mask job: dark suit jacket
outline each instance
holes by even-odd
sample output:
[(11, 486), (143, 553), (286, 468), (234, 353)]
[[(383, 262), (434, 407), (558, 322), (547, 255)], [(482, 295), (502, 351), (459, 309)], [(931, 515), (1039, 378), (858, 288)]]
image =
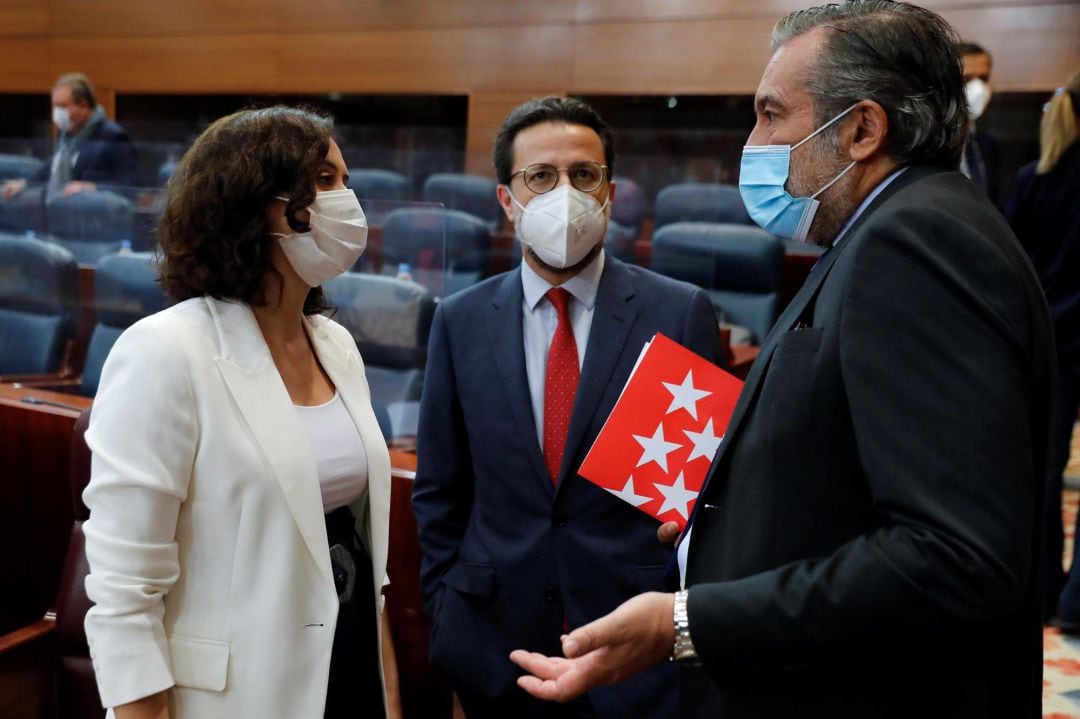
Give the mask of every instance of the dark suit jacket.
[[(137, 183), (135, 149), (129, 137), (120, 125), (110, 120), (106, 119), (96, 125), (78, 147), (71, 180), (93, 182), (107, 186), (132, 187)], [(34, 180), (40, 182), (47, 182), (51, 173), (52, 161), (50, 157)]]
[(748, 378), (699, 503), (687, 559), (691, 637), (716, 688), (709, 711), (726, 719), (786, 717), (999, 717), (1040, 717), (1041, 639), (1036, 527), (1044, 472), (1052, 359), (1051, 329), (1041, 291), (1019, 244), (982, 192), (959, 173), (911, 167), (884, 190), (814, 272), (771, 332)]
[[(441, 302), (433, 321), (418, 432), (418, 465), (413, 502), (423, 552), (422, 583), (428, 613), (433, 622), (432, 659), (446, 671), (457, 689), (470, 696), (496, 700), (520, 694), (514, 682), (520, 672), (507, 658), (513, 648), (557, 653), (564, 615), (572, 628), (596, 619), (640, 592), (660, 589), (672, 550), (656, 540), (657, 521), (575, 474), (615, 403), (645, 342), (659, 331), (716, 363), (721, 360), (717, 324), (707, 296), (699, 289), (620, 262), (609, 255), (600, 282), (557, 491), (546, 469), (533, 420), (524, 358), (520, 269), (493, 278)], [(673, 710), (675, 673), (666, 665), (620, 687), (595, 690), (590, 697), (603, 717), (667, 716)]]
[(1022, 245), (1028, 253), (1045, 292), (1054, 322), (1058, 351), (1063, 361), (1073, 366), (1080, 366), (1080, 197), (1080, 141), (1076, 141), (1064, 152), (1050, 172), (1042, 175), (1036, 174), (1036, 163), (1028, 164), (1019, 171), (1014, 191), (1006, 207), (1005, 214)]

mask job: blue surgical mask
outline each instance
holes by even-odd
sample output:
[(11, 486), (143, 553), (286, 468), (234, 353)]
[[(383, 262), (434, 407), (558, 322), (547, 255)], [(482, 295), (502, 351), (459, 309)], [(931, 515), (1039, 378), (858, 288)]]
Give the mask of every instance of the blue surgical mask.
[(834, 178), (810, 197), (794, 198), (784, 189), (789, 176), (791, 152), (805, 143), (839, 120), (854, 108), (854, 104), (845, 110), (795, 145), (774, 145), (744, 146), (742, 154), (739, 184), (740, 193), (750, 217), (765, 230), (777, 236), (804, 242), (820, 203), (816, 198), (846, 174), (856, 163), (852, 162)]

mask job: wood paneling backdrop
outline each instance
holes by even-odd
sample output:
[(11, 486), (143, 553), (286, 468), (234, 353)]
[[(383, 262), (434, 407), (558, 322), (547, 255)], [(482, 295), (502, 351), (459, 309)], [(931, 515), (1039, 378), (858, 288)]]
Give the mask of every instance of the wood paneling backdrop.
[[(642, 94), (752, 94), (769, 54), (768, 34), (779, 14), (812, 4), (811, 0), (333, 0), (0, 0), (0, 92), (46, 92), (58, 73), (75, 70), (85, 71), (102, 91), (103, 102), (110, 111), (116, 93), (324, 93), (417, 93), (464, 94), (470, 97), (468, 145), (469, 166), (486, 171), (491, 139), (507, 110), (523, 98), (541, 93)], [(995, 54), (994, 87), (1000, 91), (1050, 90), (1080, 64), (1080, 0), (922, 0), (953, 23), (964, 37), (979, 41)]]

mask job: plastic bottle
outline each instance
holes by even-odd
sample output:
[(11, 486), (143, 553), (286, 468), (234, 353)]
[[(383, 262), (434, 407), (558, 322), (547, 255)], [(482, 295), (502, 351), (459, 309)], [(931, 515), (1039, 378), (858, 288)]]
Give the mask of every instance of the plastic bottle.
[(133, 254), (132, 243), (130, 239), (122, 239), (117, 254)]
[(403, 262), (398, 265), (397, 276), (396, 274), (397, 279), (407, 281), (412, 281), (411, 268), (409, 264), (405, 262)]

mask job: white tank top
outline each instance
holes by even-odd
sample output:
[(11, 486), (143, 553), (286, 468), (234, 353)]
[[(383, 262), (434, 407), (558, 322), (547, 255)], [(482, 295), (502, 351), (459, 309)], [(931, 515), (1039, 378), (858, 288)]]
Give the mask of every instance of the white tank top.
[(360, 433), (337, 391), (329, 402), (316, 406), (306, 406), (294, 405), (301, 421), (305, 428), (316, 460), (324, 513), (352, 503), (366, 491), (368, 474), (367, 457)]

